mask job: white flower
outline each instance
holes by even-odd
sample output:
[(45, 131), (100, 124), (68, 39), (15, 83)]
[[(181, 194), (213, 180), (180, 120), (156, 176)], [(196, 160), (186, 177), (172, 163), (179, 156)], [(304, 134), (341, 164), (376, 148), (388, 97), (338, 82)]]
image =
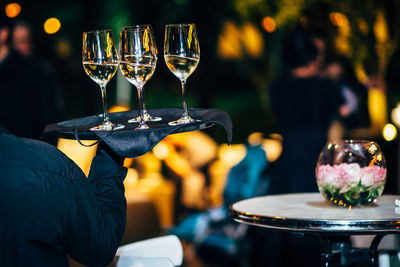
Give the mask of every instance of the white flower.
[(344, 177), (348, 182), (352, 182), (357, 184), (360, 181), (361, 177), (361, 169), (358, 163), (352, 163), (350, 164), (342, 164), (339, 166), (345, 173), (345, 177)]
[(370, 172), (364, 172), (364, 173), (361, 178), (361, 184), (364, 186), (370, 186), (374, 185), (375, 177), (374, 173)]

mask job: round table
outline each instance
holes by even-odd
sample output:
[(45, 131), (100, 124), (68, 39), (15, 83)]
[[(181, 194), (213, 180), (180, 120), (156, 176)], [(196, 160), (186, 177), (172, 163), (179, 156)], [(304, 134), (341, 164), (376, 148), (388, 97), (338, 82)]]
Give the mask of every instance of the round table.
[[(288, 194), (257, 197), (240, 201), (233, 204), (230, 208), (230, 215), (235, 221), (268, 228), (294, 232), (309, 233), (314, 233), (323, 244), (323, 249), (322, 258), (324, 266), (329, 266), (339, 261), (343, 264), (351, 263), (356, 260), (363, 261), (368, 260), (372, 266), (377, 266), (377, 249), (380, 242), (386, 234), (398, 234), (400, 227), (400, 208), (395, 206), (395, 199), (400, 199), (400, 196), (392, 195), (383, 195), (374, 205), (358, 207), (350, 207), (344, 208), (331, 205), (329, 201), (325, 200), (320, 193), (301, 193), (297, 194)], [(364, 253), (359, 250), (353, 249), (349, 243), (339, 243), (332, 241), (337, 236), (349, 237), (351, 235), (376, 235), (372, 242), (369, 250)], [(358, 259), (353, 259), (356, 254)], [(345, 253), (348, 257), (342, 257)]]

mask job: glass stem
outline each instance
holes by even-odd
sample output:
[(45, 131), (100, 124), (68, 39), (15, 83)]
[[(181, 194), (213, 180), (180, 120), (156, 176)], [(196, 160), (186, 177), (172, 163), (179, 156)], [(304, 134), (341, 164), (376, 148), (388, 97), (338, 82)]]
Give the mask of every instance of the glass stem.
[(188, 115), (186, 100), (186, 80), (181, 80), (182, 89), (183, 105), (183, 116), (181, 116), (186, 118)]
[(144, 116), (144, 112), (145, 106), (143, 98), (143, 87), (141, 87), (137, 89), (138, 93), (139, 106), (140, 110), (140, 118), (139, 125), (144, 124), (145, 122)]
[(105, 122), (109, 122), (109, 116), (107, 110), (106, 92), (106, 85), (102, 85), (100, 86), (101, 90), (102, 101), (103, 109), (103, 121)]

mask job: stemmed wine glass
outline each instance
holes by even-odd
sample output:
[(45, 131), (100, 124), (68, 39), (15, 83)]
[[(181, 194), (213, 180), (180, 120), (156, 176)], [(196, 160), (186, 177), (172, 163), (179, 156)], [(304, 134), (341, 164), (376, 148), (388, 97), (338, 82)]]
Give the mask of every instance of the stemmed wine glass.
[(168, 68), (176, 77), (180, 79), (182, 87), (183, 105), (183, 112), (181, 118), (175, 121), (168, 122), (172, 125), (186, 124), (196, 121), (189, 116), (186, 103), (186, 80), (196, 68), (200, 59), (200, 48), (195, 25), (193, 24), (172, 24), (170, 25), (166, 25), (165, 31), (164, 50), (164, 59)]
[(139, 124), (135, 129), (147, 129), (149, 128), (145, 122), (144, 108), (143, 89), (144, 85), (152, 76), (155, 70), (157, 58), (151, 29), (146, 25), (138, 25), (138, 26), (127, 29), (120, 32), (119, 50), (120, 60), (120, 67), (121, 71), (128, 81), (134, 85), (137, 89), (140, 108), (140, 115)]
[[(124, 26), (123, 30), (131, 30), (139, 27), (149, 27), (150, 31), (152, 35), (153, 42), (155, 50), (156, 60), (158, 57), (158, 52), (153, 33), (152, 26), (149, 24), (145, 24), (143, 25), (125, 26)], [(154, 117), (149, 114), (146, 108), (144, 98), (143, 99), (143, 106), (144, 120), (147, 121), (159, 121), (163, 119), (160, 117)], [(131, 123), (134, 122), (139, 122), (140, 120), (140, 115), (136, 117), (129, 120), (127, 121)]]
[(103, 123), (90, 129), (94, 131), (102, 131), (100, 130), (109, 131), (124, 128), (124, 125), (111, 123), (107, 110), (106, 93), (106, 85), (116, 73), (118, 66), (118, 58), (114, 42), (113, 35), (111, 30), (96, 30), (96, 31), (83, 32), (83, 40), (82, 59), (83, 67), (87, 75), (100, 86), (102, 99), (103, 111)]

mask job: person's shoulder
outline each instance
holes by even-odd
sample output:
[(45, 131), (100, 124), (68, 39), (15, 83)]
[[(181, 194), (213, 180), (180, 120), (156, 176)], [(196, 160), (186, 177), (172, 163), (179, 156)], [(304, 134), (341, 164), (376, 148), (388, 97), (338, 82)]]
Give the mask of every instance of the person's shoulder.
[(67, 177), (73, 177), (77, 175), (81, 175), (81, 172), (78, 166), (57, 148), (49, 144), (39, 140), (17, 137), (10, 134), (0, 134), (0, 156), (2, 159), (1, 165), (8, 165), (24, 167), (55, 173)]

